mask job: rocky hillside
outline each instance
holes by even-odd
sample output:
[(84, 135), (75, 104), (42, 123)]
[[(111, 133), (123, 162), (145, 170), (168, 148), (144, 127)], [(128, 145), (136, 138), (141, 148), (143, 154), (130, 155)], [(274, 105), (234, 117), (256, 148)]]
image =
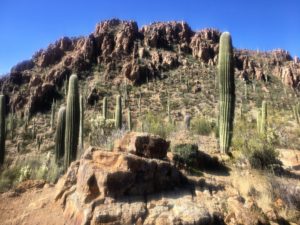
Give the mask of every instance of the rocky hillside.
[[(217, 62), (220, 31), (213, 29), (206, 29), (195, 32), (184, 22), (158, 22), (143, 27), (139, 29), (136, 22), (113, 19), (97, 24), (94, 32), (87, 37), (78, 37), (74, 38), (64, 37), (49, 45), (47, 49), (41, 50), (35, 53), (30, 60), (23, 61), (12, 68), (9, 75), (1, 79), (1, 84), (3, 91), (9, 98), (10, 106), (16, 111), (26, 109), (32, 114), (49, 108), (53, 100), (62, 98), (61, 91), (64, 82), (73, 73), (77, 73), (82, 80), (88, 80), (96, 76), (100, 77), (102, 83), (108, 82), (118, 86), (127, 80), (136, 85), (140, 84), (155, 78), (164, 80), (167, 70), (182, 69), (182, 77), (192, 69), (190, 57), (194, 58), (199, 66), (215, 66)], [(283, 50), (276, 50), (268, 52), (235, 49), (235, 55), (236, 75), (246, 79), (267, 80), (273, 75), (282, 81), (285, 85), (297, 90), (299, 85), (300, 75), (300, 63), (298, 58), (292, 59), (288, 52)], [(93, 104), (100, 91), (95, 88), (88, 89), (89, 102)]]
[[(0, 80), (2, 90), (7, 99), (5, 159), (0, 169), (0, 220), (5, 224), (103, 224), (108, 225), (129, 224), (145, 224), (149, 225), (168, 224), (188, 225), (199, 224), (248, 224), (300, 224), (300, 183), (300, 130), (298, 94), (300, 79), (300, 62), (297, 57), (293, 59), (286, 50), (276, 50), (267, 52), (239, 49), (234, 49), (235, 87), (235, 111), (232, 143), (229, 155), (220, 154), (218, 138), (218, 88), (217, 71), (220, 31), (213, 29), (205, 29), (195, 32), (184, 22), (154, 23), (139, 29), (135, 22), (113, 19), (97, 24), (94, 32), (87, 37), (62, 38), (43, 50), (38, 51), (33, 57), (14, 66), (9, 74)], [(62, 159), (55, 158), (55, 139), (59, 107), (66, 105), (68, 81), (72, 73), (78, 74), (82, 119), (80, 148), (76, 159), (66, 171)], [(264, 115), (264, 131), (258, 119)], [(117, 117), (121, 123), (116, 126)]]

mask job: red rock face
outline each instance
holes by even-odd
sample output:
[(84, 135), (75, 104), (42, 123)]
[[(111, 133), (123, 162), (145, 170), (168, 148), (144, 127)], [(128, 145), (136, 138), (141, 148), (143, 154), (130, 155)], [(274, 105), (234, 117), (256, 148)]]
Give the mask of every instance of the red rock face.
[(218, 53), (218, 46), (219, 38), (221, 34), (218, 30), (210, 29), (205, 29), (201, 31), (196, 33), (193, 37), (191, 41), (190, 46), (191, 47), (193, 56), (197, 58), (206, 63), (208, 63), (210, 59), (213, 60)]
[(123, 206), (114, 205), (116, 199), (127, 197), (142, 197), (151, 194), (180, 187), (187, 182), (186, 178), (173, 166), (169, 162), (156, 159), (152, 159), (141, 157), (125, 152), (111, 152), (106, 150), (96, 149), (92, 147), (86, 150), (80, 161), (73, 162), (64, 176), (57, 184), (56, 200), (60, 201), (64, 210), (64, 216), (67, 224), (96, 224), (100, 224), (96, 221), (108, 221), (100, 215), (108, 215), (103, 210), (112, 210), (109, 214), (114, 212), (118, 208), (122, 208), (122, 215), (117, 216), (117, 220), (123, 223), (112, 223), (115, 224), (135, 224), (139, 217), (140, 212), (144, 215), (142, 208), (145, 208), (144, 201), (137, 205), (135, 204), (131, 205), (128, 203)]
[[(17, 93), (20, 85), (29, 84), (30, 87), (36, 87), (43, 83), (54, 84), (58, 90), (62, 87), (63, 81), (69, 77), (71, 73), (78, 73), (83, 80), (93, 72), (93, 68), (100, 66), (105, 69), (103, 75), (105, 79), (117, 84), (123, 81), (125, 77), (134, 84), (137, 85), (158, 76), (164, 72), (182, 66), (186, 66), (186, 59), (190, 54), (202, 63), (212, 66), (217, 65), (219, 37), (221, 33), (215, 29), (205, 29), (194, 33), (186, 22), (157, 22), (143, 27), (139, 30), (136, 22), (113, 19), (104, 21), (96, 25), (95, 31), (86, 37), (73, 38), (63, 37), (44, 50), (40, 50), (29, 60), (24, 61), (13, 67), (8, 77), (0, 81), (6, 94), (11, 96), (10, 104), (22, 107), (29, 102), (33, 91), (28, 88), (21, 93)], [(288, 52), (280, 49), (268, 52), (235, 49), (235, 64), (238, 71), (237, 75), (246, 78), (265, 79), (266, 75), (274, 75), (281, 79), (285, 85), (295, 88), (299, 88), (300, 74), (300, 63), (298, 58), (292, 59)], [(44, 109), (33, 104), (27, 105), (33, 113)], [(44, 102), (46, 108), (51, 105), (52, 101)], [(271, 70), (274, 74), (264, 74)], [(18, 96), (12, 96), (12, 90)]]
[(188, 51), (188, 48), (193, 32), (186, 22), (169, 22), (165, 23), (161, 22), (157, 22), (152, 24), (148, 26), (145, 26), (140, 30), (144, 37), (144, 45), (154, 48), (163, 48), (170, 49), (175, 45), (179, 45), (180, 49), (184, 51)]

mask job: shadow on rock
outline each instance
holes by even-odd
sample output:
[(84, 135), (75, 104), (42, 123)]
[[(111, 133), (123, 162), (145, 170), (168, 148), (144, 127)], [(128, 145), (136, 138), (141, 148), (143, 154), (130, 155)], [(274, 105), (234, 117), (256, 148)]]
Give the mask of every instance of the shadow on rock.
[(176, 145), (172, 151), (173, 153), (173, 160), (176, 166), (180, 169), (184, 169), (188, 171), (193, 174), (198, 174), (198, 175), (202, 172), (204, 172), (216, 175), (227, 176), (229, 175), (229, 168), (219, 161), (217, 157), (213, 157), (206, 153), (202, 151), (198, 150), (198, 146), (194, 144), (178, 144), (180, 145)]

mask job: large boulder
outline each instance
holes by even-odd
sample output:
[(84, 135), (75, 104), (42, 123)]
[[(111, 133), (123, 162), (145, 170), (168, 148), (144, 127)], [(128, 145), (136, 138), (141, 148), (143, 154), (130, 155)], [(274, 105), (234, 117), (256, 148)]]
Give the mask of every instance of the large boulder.
[(187, 183), (186, 178), (173, 166), (168, 162), (156, 159), (150, 159), (134, 155), (127, 152), (112, 152), (105, 150), (89, 147), (79, 161), (73, 162), (65, 175), (61, 178), (57, 184), (56, 200), (60, 201), (64, 210), (64, 215), (66, 219), (66, 224), (85, 224), (90, 221), (93, 224), (133, 224), (138, 221), (142, 222), (147, 214), (146, 205), (143, 197), (180, 187)]
[(134, 132), (129, 132), (121, 139), (116, 141), (115, 146), (115, 150), (118, 151), (128, 152), (136, 155), (148, 158), (152, 158), (163, 159), (167, 156), (167, 151), (169, 148), (170, 143), (159, 136), (146, 133)]

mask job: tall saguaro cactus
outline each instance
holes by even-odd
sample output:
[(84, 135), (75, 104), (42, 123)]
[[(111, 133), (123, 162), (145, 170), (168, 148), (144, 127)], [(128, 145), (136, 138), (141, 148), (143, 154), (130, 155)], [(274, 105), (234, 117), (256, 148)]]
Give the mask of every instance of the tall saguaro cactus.
[(65, 152), (64, 150), (65, 132), (65, 125), (66, 113), (66, 109), (63, 105), (59, 110), (57, 120), (56, 130), (55, 141), (55, 159), (57, 163), (62, 157), (63, 157)]
[(55, 102), (53, 99), (53, 102), (51, 106), (51, 130), (55, 129), (54, 128), (55, 113)]
[(128, 126), (128, 130), (131, 131), (132, 129), (132, 123), (131, 114), (130, 107), (128, 107), (128, 116), (127, 120)]
[(107, 118), (107, 97), (104, 97), (103, 99), (102, 114), (104, 120), (108, 119)]
[(261, 125), (260, 130), (263, 135), (265, 135), (267, 130), (267, 102), (265, 101), (262, 102), (261, 118)]
[(79, 135), (79, 147), (80, 153), (83, 153), (84, 149), (84, 140), (83, 136), (84, 120), (84, 103), (83, 96), (81, 95), (79, 100), (80, 104), (80, 118)]
[(76, 160), (77, 154), (77, 150), (79, 131), (80, 108), (79, 103), (79, 99), (78, 80), (77, 75), (74, 74), (70, 76), (68, 90), (67, 102), (66, 111), (66, 116), (65, 139), (65, 169), (69, 166), (72, 161)]
[(6, 130), (5, 123), (6, 108), (5, 97), (4, 95), (0, 95), (0, 164), (1, 166), (4, 162), (5, 154), (5, 135), (6, 137), (5, 130)]
[(122, 110), (121, 97), (119, 94), (116, 98), (116, 102), (115, 117), (115, 126), (117, 129), (121, 129), (122, 127)]
[(223, 153), (228, 153), (231, 143), (233, 129), (233, 125), (235, 104), (235, 94), (234, 71), (233, 56), (232, 43), (231, 36), (229, 32), (223, 32), (220, 38), (219, 55), (218, 69), (219, 91), (219, 133), (220, 151)]

